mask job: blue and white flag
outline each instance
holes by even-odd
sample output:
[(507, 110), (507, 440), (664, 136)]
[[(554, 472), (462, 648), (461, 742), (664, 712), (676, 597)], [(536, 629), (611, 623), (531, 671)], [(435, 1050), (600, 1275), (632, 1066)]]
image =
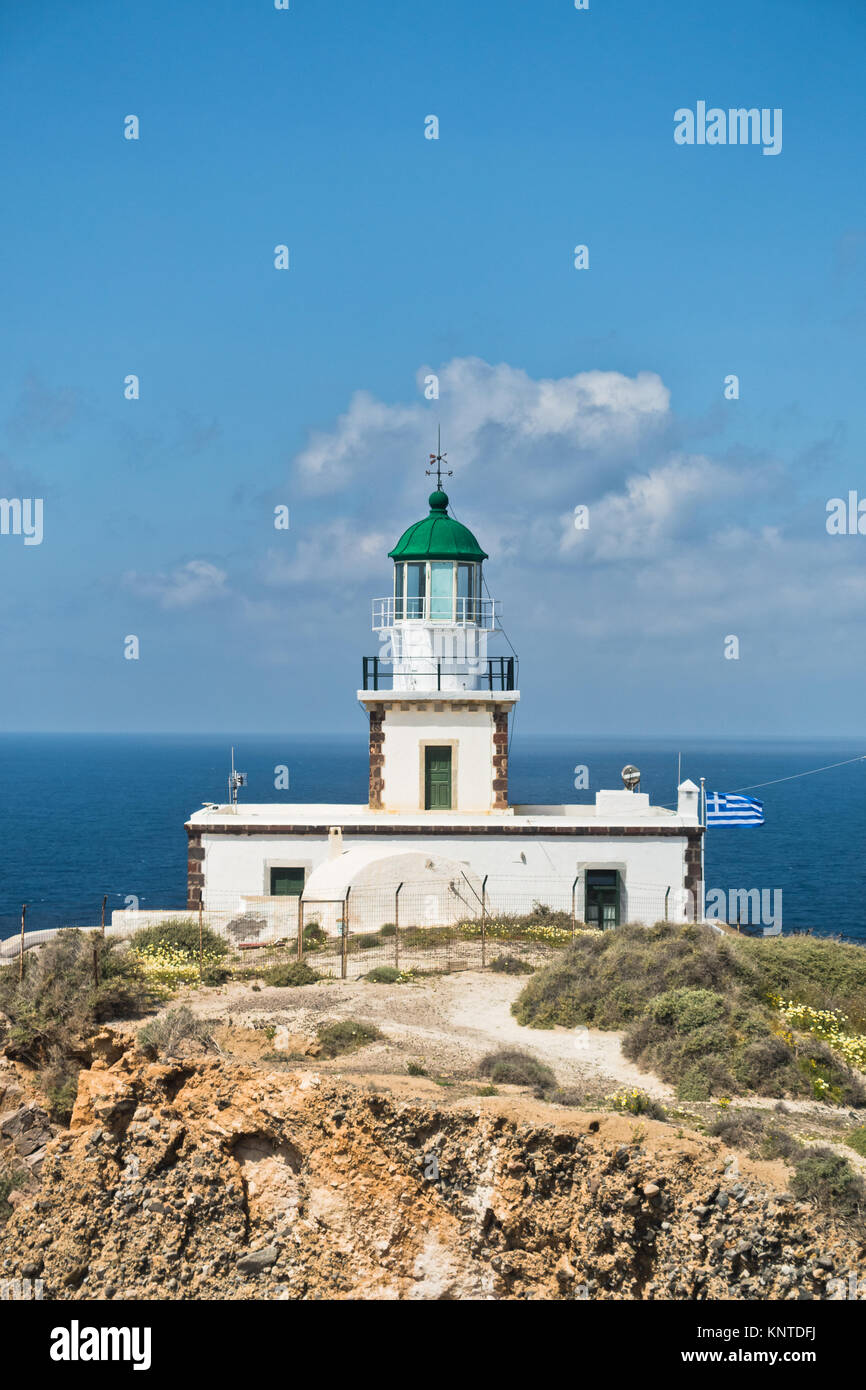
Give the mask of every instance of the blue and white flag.
[(746, 796), (734, 794), (722, 794), (715, 792), (706, 792), (706, 824), (719, 826), (750, 825), (764, 825), (763, 803), (759, 800)]

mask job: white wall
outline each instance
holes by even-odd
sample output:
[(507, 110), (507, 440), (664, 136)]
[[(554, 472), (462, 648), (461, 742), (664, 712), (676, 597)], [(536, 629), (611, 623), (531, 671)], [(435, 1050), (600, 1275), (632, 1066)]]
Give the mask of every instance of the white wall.
[[(624, 915), (631, 920), (655, 921), (663, 914), (664, 888), (671, 886), (670, 916), (684, 883), (686, 836), (582, 837), (496, 835), (494, 822), (484, 835), (438, 835), (427, 840), (422, 836), (351, 835), (344, 842), (346, 850), (366, 847), (370, 857), (424, 853), (435, 861), (444, 860), (464, 865), (473, 882), (488, 875), (488, 895), (499, 910), (527, 911), (536, 899), (557, 907), (570, 905), (572, 881), (588, 867), (617, 867), (625, 885)], [(312, 864), (314, 869), (328, 860), (328, 835), (288, 837), (201, 835), (205, 854), (205, 907), (220, 909), (244, 895), (265, 893), (265, 865)], [(580, 883), (577, 897), (578, 916), (582, 913), (583, 903)]]
[(383, 809), (391, 811), (415, 811), (424, 809), (424, 745), (452, 745), (452, 810), (466, 813), (490, 811), (493, 803), (493, 715), (490, 709), (451, 712), (446, 708), (441, 712), (387, 709), (383, 725), (384, 782)]

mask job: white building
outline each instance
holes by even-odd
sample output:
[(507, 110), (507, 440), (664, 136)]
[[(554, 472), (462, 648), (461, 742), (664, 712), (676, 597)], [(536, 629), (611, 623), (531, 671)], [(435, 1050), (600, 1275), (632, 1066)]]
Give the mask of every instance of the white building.
[(470, 531), (448, 515), (448, 497), (439, 489), (430, 495), (430, 514), (407, 530), (393, 549), (393, 593), (373, 602), (373, 628), (379, 636), (380, 654), (363, 660), (363, 686), (356, 696), (369, 717), (369, 793), (366, 805), (282, 804), (208, 806), (189, 817), (188, 907), (214, 914), (246, 912), (285, 926), (287, 912), (315, 907), (317, 919), (337, 931), (348, 901), (352, 929), (374, 928), (395, 918), (395, 894), (402, 883), (403, 920), (436, 926), (458, 920), (484, 900), (493, 911), (525, 912), (536, 902), (571, 910), (577, 920), (615, 926), (618, 921), (691, 917), (703, 872), (698, 788), (690, 781), (679, 786), (677, 811), (650, 805), (648, 796), (630, 788), (598, 791), (594, 805), (514, 805), (508, 797), (509, 720), (519, 699), (513, 657), (487, 657), (487, 641), (498, 629), (498, 604), (483, 595), (482, 566), (487, 557)]

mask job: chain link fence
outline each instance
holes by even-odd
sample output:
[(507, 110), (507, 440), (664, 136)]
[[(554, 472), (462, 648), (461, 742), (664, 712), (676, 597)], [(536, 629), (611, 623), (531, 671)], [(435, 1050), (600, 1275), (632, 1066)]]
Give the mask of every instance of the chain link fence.
[[(235, 977), (255, 976), (274, 966), (304, 959), (320, 974), (352, 979), (383, 965), (405, 973), (486, 968), (500, 955), (509, 953), (535, 966), (570, 944), (578, 932), (595, 931), (622, 921), (684, 920), (689, 913), (681, 895), (662, 885), (630, 885), (623, 889), (614, 920), (600, 921), (585, 909), (577, 883), (499, 879), (474, 886), (467, 877), (457, 880), (352, 887), (339, 899), (210, 893), (201, 909), (124, 910), (112, 912), (110, 921), (75, 925), (135, 943), (135, 934), (144, 928), (183, 924), (186, 941), (199, 939), (199, 968), (206, 966), (211, 932), (223, 941), (223, 963)], [(30, 931), (22, 931), (0, 943), (0, 966), (16, 959), (65, 930)]]

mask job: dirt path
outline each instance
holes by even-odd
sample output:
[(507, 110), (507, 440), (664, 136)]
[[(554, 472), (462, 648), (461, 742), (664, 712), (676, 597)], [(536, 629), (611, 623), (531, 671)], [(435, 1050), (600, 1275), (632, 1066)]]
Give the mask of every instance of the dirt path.
[(465, 971), (397, 985), (374, 985), (361, 981), (332, 982), (295, 989), (264, 988), (254, 993), (248, 984), (233, 984), (222, 990), (193, 992), (185, 1002), (199, 1015), (248, 1027), (286, 1024), (290, 1031), (312, 1038), (322, 1018), (362, 1018), (379, 1026), (387, 1039), (340, 1061), (340, 1072), (406, 1074), (407, 1061), (418, 1061), (428, 1071), (473, 1076), (480, 1058), (502, 1046), (519, 1047), (551, 1065), (561, 1085), (582, 1086), (602, 1097), (621, 1086), (636, 1086), (661, 1099), (672, 1097), (672, 1089), (650, 1073), (641, 1071), (621, 1055), (621, 1034), (581, 1028), (532, 1029), (520, 1026), (509, 1010), (525, 981), (498, 974)]

